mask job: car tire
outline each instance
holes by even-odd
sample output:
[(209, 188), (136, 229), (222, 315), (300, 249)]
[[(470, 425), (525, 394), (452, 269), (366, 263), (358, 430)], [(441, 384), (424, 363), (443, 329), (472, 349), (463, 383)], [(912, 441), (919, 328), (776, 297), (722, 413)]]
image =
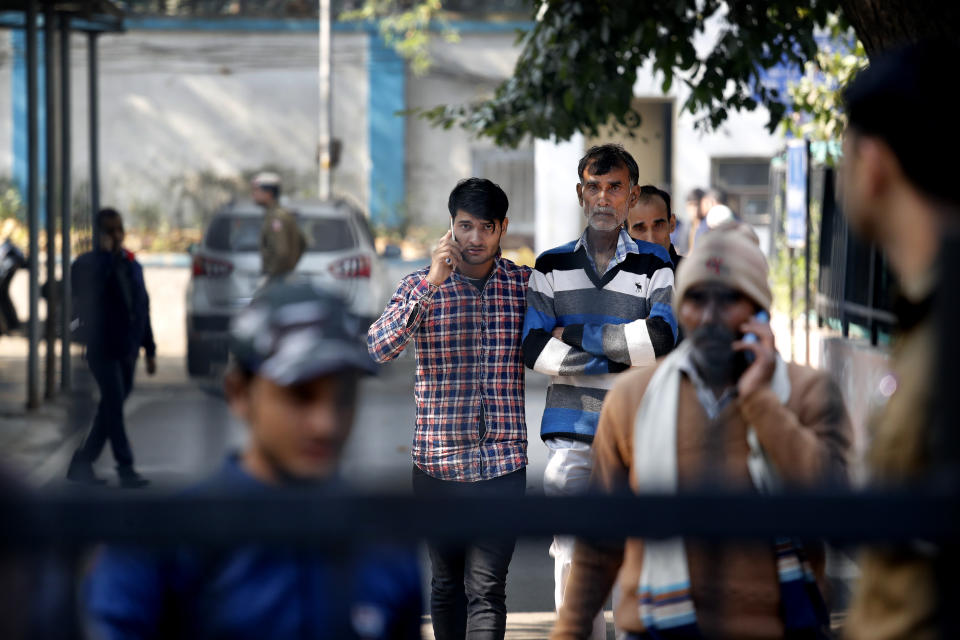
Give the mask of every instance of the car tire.
[(194, 341), (188, 341), (186, 360), (188, 375), (197, 377), (210, 375), (210, 363), (209, 354), (205, 353)]

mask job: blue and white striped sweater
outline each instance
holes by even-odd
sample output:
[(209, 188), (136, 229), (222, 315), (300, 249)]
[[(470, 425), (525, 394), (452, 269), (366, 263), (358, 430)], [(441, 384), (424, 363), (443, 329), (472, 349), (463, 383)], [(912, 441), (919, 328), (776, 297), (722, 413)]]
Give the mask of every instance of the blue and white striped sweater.
[[(616, 374), (632, 366), (650, 366), (675, 345), (677, 326), (672, 310), (673, 272), (668, 253), (656, 244), (633, 241), (622, 231), (617, 263), (599, 278), (581, 239), (547, 251), (539, 257), (529, 283), (523, 342), (524, 359), (527, 366), (552, 377), (541, 427), (541, 438), (564, 437), (591, 442), (594, 436), (602, 402)], [(551, 337), (555, 327), (564, 327), (562, 341)]]

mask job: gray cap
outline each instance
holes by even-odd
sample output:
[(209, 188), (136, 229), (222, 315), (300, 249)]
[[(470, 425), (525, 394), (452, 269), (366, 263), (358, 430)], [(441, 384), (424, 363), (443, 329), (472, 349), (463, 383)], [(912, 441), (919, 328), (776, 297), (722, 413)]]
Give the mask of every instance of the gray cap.
[(234, 318), (230, 331), (230, 352), (241, 366), (282, 386), (287, 386), (340, 371), (376, 372), (376, 367), (366, 349), (358, 319), (347, 313), (345, 301), (337, 295), (304, 282), (277, 281), (269, 284), (256, 295), (253, 301)]

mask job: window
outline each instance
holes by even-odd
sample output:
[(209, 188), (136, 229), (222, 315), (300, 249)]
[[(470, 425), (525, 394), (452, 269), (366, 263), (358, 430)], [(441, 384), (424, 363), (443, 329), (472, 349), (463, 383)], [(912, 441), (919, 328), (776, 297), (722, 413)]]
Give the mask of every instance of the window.
[[(243, 216), (221, 215), (212, 220), (206, 236), (206, 244), (210, 249), (235, 252), (252, 252), (259, 251), (262, 216)], [(317, 217), (305, 217), (297, 216), (300, 227), (307, 239), (307, 252), (337, 251), (356, 247), (357, 243), (347, 218)]]
[(770, 158), (712, 158), (711, 185), (724, 190), (728, 195), (728, 205), (746, 221), (754, 225), (769, 225), (770, 221), (769, 199), (770, 193)]
[(534, 153), (532, 149), (507, 150), (499, 149), (474, 149), (472, 155), (473, 175), (489, 179), (500, 186), (506, 194), (509, 202), (507, 215), (510, 221), (510, 238), (515, 239), (528, 236), (531, 246), (535, 225), (534, 195), (535, 191), (534, 162)]

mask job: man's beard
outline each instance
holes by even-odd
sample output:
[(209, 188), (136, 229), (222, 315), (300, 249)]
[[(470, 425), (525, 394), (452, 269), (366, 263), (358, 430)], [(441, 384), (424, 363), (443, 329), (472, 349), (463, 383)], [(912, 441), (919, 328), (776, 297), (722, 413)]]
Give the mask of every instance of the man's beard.
[[(617, 221), (617, 213), (614, 207), (598, 206), (590, 210), (588, 218), (588, 225), (596, 231), (608, 232), (617, 229), (621, 223)], [(611, 218), (604, 217), (598, 218), (597, 213), (604, 213), (609, 214)]]
[(706, 384), (716, 387), (727, 383), (732, 380), (736, 364), (736, 353), (732, 348), (732, 344), (736, 339), (735, 334), (724, 325), (714, 323), (701, 326), (687, 337), (692, 346), (691, 356), (698, 371)]

